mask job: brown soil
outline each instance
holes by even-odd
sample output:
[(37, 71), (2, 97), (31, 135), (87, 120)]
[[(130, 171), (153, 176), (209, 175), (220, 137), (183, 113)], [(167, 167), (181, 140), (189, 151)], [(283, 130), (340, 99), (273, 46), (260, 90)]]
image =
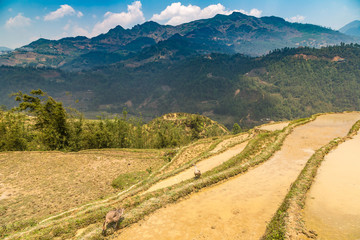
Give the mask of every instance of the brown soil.
[(360, 239), (360, 158), (360, 135), (356, 135), (353, 139), (347, 141), (326, 156), (319, 170), (312, 187), (307, 196), (306, 205), (304, 212), (304, 218), (307, 228), (315, 231), (318, 235), (319, 239), (342, 239), (347, 240), (356, 239)]
[(280, 205), (286, 194), (290, 185), (296, 178), (308, 159), (314, 151), (324, 145), (337, 136), (345, 136), (356, 120), (360, 119), (360, 113), (346, 113), (320, 116), (314, 121), (305, 125), (297, 127), (286, 139), (281, 149), (273, 157), (263, 164), (245, 173), (226, 182), (192, 195), (187, 199), (157, 211), (142, 221), (123, 230), (117, 239), (155, 239), (159, 240), (164, 239), (258, 239), (263, 235), (267, 223)]
[(301, 59), (310, 60), (308, 59), (314, 60), (318, 59), (318, 57), (311, 55), (300, 54), (296, 54), (295, 53), (294, 58), (303, 58)]
[(151, 151), (99, 150), (97, 151), (85, 151), (77, 153), (43, 152), (10, 152), (0, 153), (0, 225), (11, 222), (15, 220), (22, 221), (32, 218), (40, 219), (50, 215), (55, 214), (106, 196), (119, 191), (111, 186), (112, 181), (119, 175), (127, 172), (144, 171), (151, 167), (154, 171), (166, 162), (162, 159), (163, 151)]

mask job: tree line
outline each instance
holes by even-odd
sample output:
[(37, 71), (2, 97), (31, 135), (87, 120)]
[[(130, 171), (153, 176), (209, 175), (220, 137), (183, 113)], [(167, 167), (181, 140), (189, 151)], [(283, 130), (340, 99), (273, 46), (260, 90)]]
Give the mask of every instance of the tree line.
[(122, 115), (111, 119), (101, 117), (97, 120), (91, 120), (85, 119), (81, 114), (74, 110), (67, 111), (61, 102), (57, 102), (45, 92), (40, 90), (32, 90), (29, 94), (25, 94), (20, 91), (14, 94), (15, 100), (19, 102), (18, 106), (7, 112), (4, 108), (0, 109), (0, 151), (29, 150), (56, 150), (77, 151), (85, 149), (116, 148), (163, 148), (174, 147), (186, 144), (196, 139), (204, 137), (218, 136), (226, 133), (217, 124), (213, 124), (211, 120), (205, 117), (198, 115), (187, 115), (185, 121), (181, 124), (177, 125), (170, 121), (163, 121), (161, 117), (148, 124), (144, 124), (142, 118), (128, 118), (126, 110), (123, 111)]

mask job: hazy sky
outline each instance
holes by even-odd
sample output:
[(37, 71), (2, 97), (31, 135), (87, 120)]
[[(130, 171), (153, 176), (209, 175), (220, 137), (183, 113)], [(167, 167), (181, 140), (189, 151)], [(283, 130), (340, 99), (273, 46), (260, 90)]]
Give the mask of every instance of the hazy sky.
[(328, 27), (336, 30), (354, 20), (360, 20), (360, 0), (239, 0), (219, 0), (215, 1), (195, 0), (174, 1), (166, 0), (108, 0), (73, 0), (69, 1), (51, 0), (0, 0), (0, 45), (12, 48), (20, 47), (40, 38), (55, 39), (80, 35), (90, 37), (106, 32), (117, 25), (121, 25), (125, 28), (130, 28), (135, 25), (151, 20), (164, 24), (176, 25), (201, 18), (209, 18), (219, 14), (229, 14), (236, 10), (257, 17), (268, 16), (278, 16), (293, 22), (310, 23)]

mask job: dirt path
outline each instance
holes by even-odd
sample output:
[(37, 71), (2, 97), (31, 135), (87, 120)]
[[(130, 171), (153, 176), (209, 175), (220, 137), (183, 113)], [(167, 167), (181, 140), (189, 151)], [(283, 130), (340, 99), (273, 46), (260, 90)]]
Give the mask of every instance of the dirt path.
[[(197, 164), (198, 169), (200, 169), (202, 173), (212, 169), (240, 153), (246, 146), (248, 142), (249, 141), (246, 141), (233, 147), (229, 149), (224, 152), (199, 162)], [(145, 192), (146, 193), (163, 188), (173, 185), (180, 182), (194, 177), (194, 168), (190, 168), (174, 176), (164, 180), (154, 185)]]
[(304, 213), (304, 219), (306, 223), (306, 227), (315, 231), (318, 235), (320, 239), (342, 239), (347, 240), (356, 239), (360, 239), (360, 147), (360, 134), (345, 142), (327, 156), (319, 169), (313, 185), (307, 197)]
[(239, 135), (238, 135), (224, 140), (217, 145), (214, 149), (209, 152), (211, 153), (216, 153), (228, 148), (230, 146), (245, 140), (249, 135), (248, 133), (244, 133)]
[(275, 123), (264, 125), (259, 127), (259, 129), (271, 131), (281, 130), (285, 127), (289, 125), (290, 122), (286, 121), (288, 122), (281, 122)]
[(345, 113), (320, 116), (313, 122), (298, 127), (287, 137), (281, 149), (268, 161), (244, 174), (234, 178), (224, 183), (204, 190), (191, 196), (187, 199), (157, 211), (142, 221), (123, 230), (118, 239), (158, 239), (259, 239), (265, 231), (266, 225), (284, 198), (290, 185), (294, 181), (312, 153), (335, 137), (345, 135), (356, 120), (360, 119), (360, 113)]

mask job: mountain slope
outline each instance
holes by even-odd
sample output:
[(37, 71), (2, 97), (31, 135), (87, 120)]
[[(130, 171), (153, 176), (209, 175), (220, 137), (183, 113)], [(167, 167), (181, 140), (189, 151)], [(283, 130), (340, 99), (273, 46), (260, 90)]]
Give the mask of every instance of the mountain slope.
[(360, 36), (360, 20), (356, 20), (346, 25), (340, 29), (338, 30), (341, 32), (348, 35)]
[(120, 63), (79, 72), (66, 72), (54, 69), (45, 69), (9, 67), (0, 67), (0, 94), (4, 97), (0, 99), (0, 104), (11, 106), (15, 104), (10, 98), (5, 97), (11, 93), (19, 91), (28, 92), (33, 89), (41, 88), (68, 106), (74, 107), (89, 116), (94, 117), (102, 112), (109, 113), (121, 113), (124, 107), (133, 115), (141, 113), (145, 120), (151, 119), (169, 112), (180, 112), (199, 113), (210, 117), (231, 128), (234, 122), (240, 122), (244, 126), (250, 126), (263, 121), (299, 118), (319, 112), (359, 110), (360, 102), (360, 69), (360, 45), (347, 45), (342, 45), (318, 49), (308, 48), (288, 48), (275, 51), (263, 57), (254, 58), (241, 55), (211, 54), (203, 56), (194, 55), (175, 61), (149, 61), (137, 66), (126, 63)]
[[(0, 64), (28, 66), (29, 65), (40, 66), (63, 67), (69, 70), (74, 60), (75, 69), (88, 68), (100, 65), (118, 62), (132, 58), (133, 64), (138, 65), (135, 61), (139, 59), (153, 61), (159, 53), (155, 52), (153, 56), (149, 55), (150, 52), (167, 45), (167, 54), (171, 56), (175, 50), (179, 59), (183, 59), (180, 55), (188, 56), (189, 52), (193, 54), (224, 53), (240, 53), (252, 56), (259, 56), (278, 48), (303, 46), (318, 47), (343, 43), (357, 42), (357, 39), (333, 30), (310, 24), (290, 23), (281, 18), (272, 16), (259, 18), (248, 16), (238, 12), (234, 12), (230, 15), (217, 15), (213, 18), (199, 20), (175, 26), (161, 25), (152, 21), (126, 29), (118, 26), (106, 33), (90, 39), (85, 37), (66, 38), (56, 41), (52, 40), (40, 39), (27, 45), (4, 58), (0, 58)], [(174, 37), (178, 42), (180, 38), (187, 46), (184, 53), (173, 44)], [(89, 63), (88, 58), (90, 52), (99, 53), (99, 60), (95, 61), (96, 57)], [(109, 61), (103, 62), (104, 54), (119, 54), (117, 58), (110, 56), (104, 56)], [(175, 47), (174, 51), (171, 46)]]

